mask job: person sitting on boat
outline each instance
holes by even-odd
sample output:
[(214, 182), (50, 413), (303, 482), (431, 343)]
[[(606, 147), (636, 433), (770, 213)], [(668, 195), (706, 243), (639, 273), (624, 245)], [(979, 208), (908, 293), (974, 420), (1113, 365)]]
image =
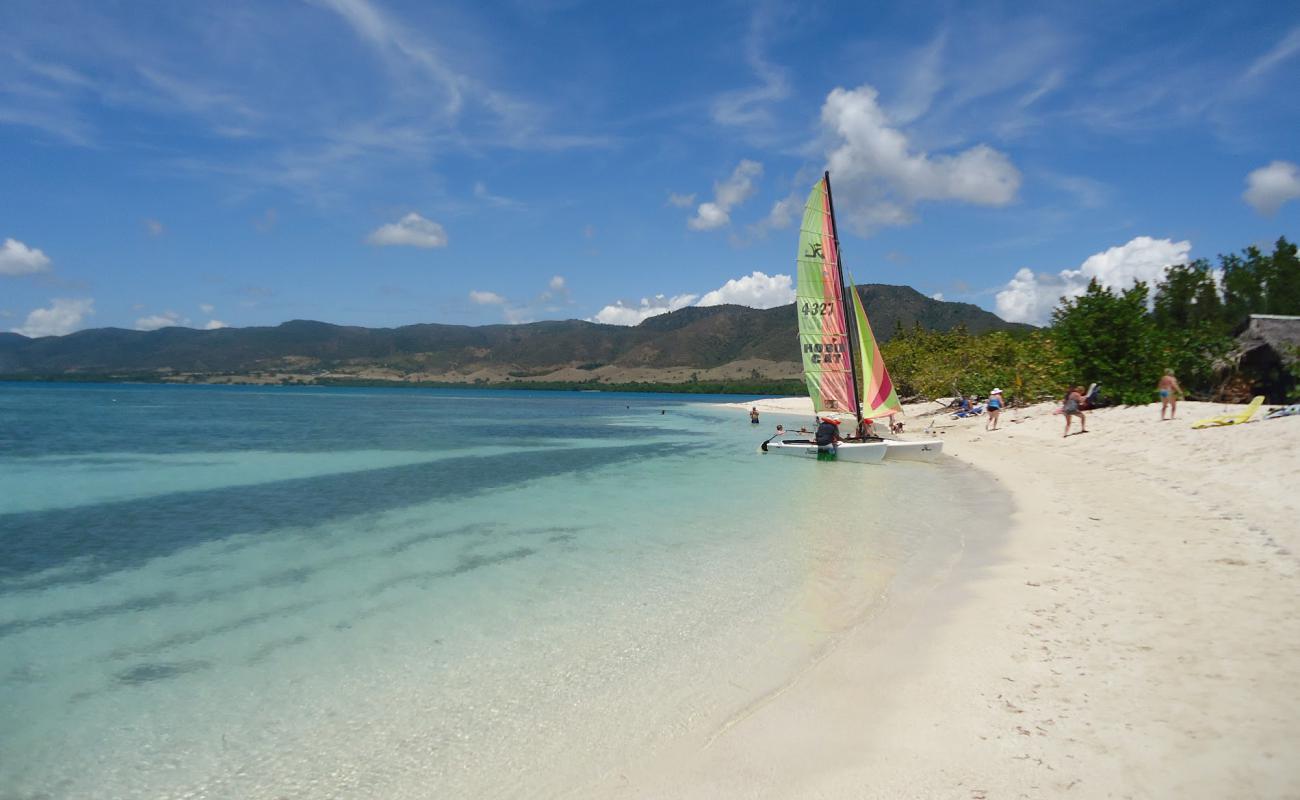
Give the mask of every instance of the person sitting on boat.
[(819, 450), (823, 452), (836, 452), (839, 444), (842, 440), (839, 434), (839, 420), (827, 417), (821, 419), (815, 435), (815, 442)]
[(875, 432), (874, 428), (874, 424), (872, 420), (867, 418), (862, 418), (859, 422), (857, 428), (857, 438), (862, 441), (879, 438)]

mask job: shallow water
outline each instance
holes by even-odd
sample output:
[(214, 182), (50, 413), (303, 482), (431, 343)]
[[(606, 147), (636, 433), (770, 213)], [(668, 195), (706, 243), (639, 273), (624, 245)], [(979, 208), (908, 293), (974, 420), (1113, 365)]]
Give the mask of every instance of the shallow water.
[(972, 477), (952, 464), (863, 466), (758, 455), (759, 434), (744, 415), (700, 406), (698, 397), (591, 393), (0, 384), (0, 709), (0, 797), (284, 797), (543, 796), (584, 784), (677, 738), (702, 735), (793, 677), (843, 632), (876, 611), (895, 582), (953, 557), (962, 527), (996, 525), (1001, 509)]

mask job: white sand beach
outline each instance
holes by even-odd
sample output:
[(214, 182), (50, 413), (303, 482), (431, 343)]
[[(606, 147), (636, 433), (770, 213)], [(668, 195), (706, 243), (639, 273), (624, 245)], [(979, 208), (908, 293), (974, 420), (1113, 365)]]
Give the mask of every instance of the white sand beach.
[[(1228, 408), (1219, 404), (1183, 402), (1176, 421), (1161, 422), (1158, 406), (1103, 409), (1087, 414), (1088, 434), (1062, 438), (1063, 421), (1050, 404), (1008, 411), (998, 431), (985, 432), (986, 418), (934, 417), (948, 455), (984, 473), (991, 489), (1010, 492), (1017, 511), (999, 543), (969, 542), (960, 562), (934, 584), (897, 600), (784, 690), (735, 718), (704, 746), (690, 747), (617, 775), (598, 793), (618, 797), (925, 798), (1269, 798), (1300, 797), (1300, 510), (1295, 483), (1300, 476), (1300, 416), (1196, 431), (1190, 422)], [(806, 398), (760, 401), (760, 411), (812, 415)], [(919, 431), (928, 420), (913, 406), (907, 428)]]

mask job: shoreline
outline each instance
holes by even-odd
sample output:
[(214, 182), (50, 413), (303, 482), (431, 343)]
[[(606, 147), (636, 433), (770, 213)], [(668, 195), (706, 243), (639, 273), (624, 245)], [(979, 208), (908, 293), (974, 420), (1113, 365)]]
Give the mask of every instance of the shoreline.
[[(1300, 703), (1293, 686), (1300, 668), (1300, 623), (1293, 610), (1300, 565), (1300, 511), (1292, 487), (1300, 444), (1300, 419), (1265, 420), (1217, 429), (1191, 430), (1190, 421), (1223, 411), (1221, 403), (1181, 402), (1177, 421), (1160, 423), (1158, 405), (1089, 411), (1087, 436), (1061, 437), (1062, 420), (1049, 403), (1005, 412), (999, 431), (985, 432), (986, 416), (959, 420), (933, 415), (945, 452), (1009, 494), (1015, 506), (1011, 524), (997, 544), (967, 547), (958, 563), (935, 583), (845, 636), (839, 646), (774, 698), (715, 733), (707, 747), (634, 765), (599, 794), (620, 797), (1180, 797), (1283, 797), (1300, 795)], [(720, 405), (778, 416), (811, 417), (806, 397)], [(908, 433), (924, 427), (913, 414)]]

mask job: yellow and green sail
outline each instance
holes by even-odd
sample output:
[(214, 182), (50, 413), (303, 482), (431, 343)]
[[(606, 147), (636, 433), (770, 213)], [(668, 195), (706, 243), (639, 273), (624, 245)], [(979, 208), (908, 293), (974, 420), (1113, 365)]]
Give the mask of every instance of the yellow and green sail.
[(850, 288), (858, 337), (858, 373), (861, 380), (861, 418), (872, 419), (902, 413), (902, 409), (878, 345), (866, 316), (864, 308), (855, 286), (851, 284)]
[(829, 195), (828, 177), (824, 177), (812, 188), (805, 205), (801, 226), (797, 262), (796, 304), (801, 352), (805, 379), (815, 412), (856, 415), (858, 411), (851, 362), (852, 349), (842, 299), (840, 266)]

